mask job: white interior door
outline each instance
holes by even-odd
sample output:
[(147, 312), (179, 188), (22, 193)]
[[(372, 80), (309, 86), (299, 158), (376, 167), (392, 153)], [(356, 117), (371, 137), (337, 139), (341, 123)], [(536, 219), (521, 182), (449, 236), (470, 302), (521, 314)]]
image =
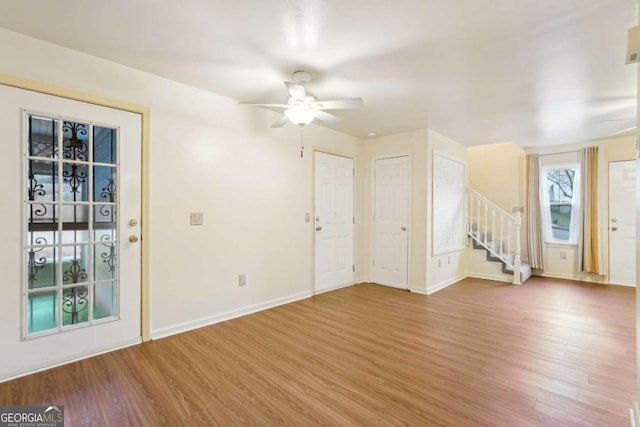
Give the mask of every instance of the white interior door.
[(374, 171), (374, 235), (373, 282), (381, 284), (406, 289), (408, 288), (408, 261), (409, 207), (409, 156), (391, 158), (375, 160)]
[(609, 280), (611, 284), (630, 285), (635, 286), (636, 280), (635, 251), (636, 251), (635, 220), (636, 178), (636, 161), (609, 162), (609, 255), (610, 275)]
[(3, 284), (0, 288), (0, 310), (3, 314), (0, 326), (0, 341), (3, 347), (0, 366), (0, 380), (141, 341), (140, 241), (130, 242), (129, 237), (139, 238), (141, 205), (141, 115), (0, 85), (0, 130), (3, 154), (0, 158), (0, 193), (3, 199), (0, 210), (3, 225), (0, 229), (0, 254), (3, 260)]
[(353, 159), (319, 152), (315, 152), (314, 160), (315, 164), (315, 293), (321, 292), (352, 284), (353, 280), (353, 175)]

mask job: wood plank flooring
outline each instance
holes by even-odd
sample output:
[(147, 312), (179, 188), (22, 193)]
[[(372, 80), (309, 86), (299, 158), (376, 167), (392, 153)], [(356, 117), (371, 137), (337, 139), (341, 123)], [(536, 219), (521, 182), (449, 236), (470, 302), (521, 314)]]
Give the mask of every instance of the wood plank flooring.
[(64, 404), (67, 426), (249, 425), (336, 426), (477, 426), (629, 426), (628, 411), (635, 392), (635, 289), (535, 278), (520, 287), (469, 278), (430, 297), (370, 284), (358, 285), (180, 335), (136, 346), (0, 384), (0, 404)]

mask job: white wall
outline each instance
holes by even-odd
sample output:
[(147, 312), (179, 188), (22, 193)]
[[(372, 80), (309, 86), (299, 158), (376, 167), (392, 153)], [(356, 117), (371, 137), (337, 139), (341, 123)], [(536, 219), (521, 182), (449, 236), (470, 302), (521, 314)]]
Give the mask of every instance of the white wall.
[(432, 239), (433, 231), (432, 212), (438, 207), (433, 205), (433, 193), (431, 184), (433, 169), (433, 156), (435, 152), (467, 164), (467, 148), (460, 144), (434, 131), (429, 128), (426, 156), (426, 177), (428, 181), (425, 189), (427, 195), (425, 208), (426, 216), (426, 249), (425, 253), (426, 265), (426, 293), (430, 294), (458, 281), (467, 275), (467, 261), (464, 249), (440, 255), (433, 255)]
[[(235, 101), (104, 60), (0, 29), (0, 73), (150, 107), (151, 132), (151, 236), (146, 236), (151, 243), (151, 336), (161, 336), (274, 304), (310, 295), (313, 285), (312, 257), (313, 243), (313, 223), (304, 223), (304, 213), (312, 211), (312, 146), (321, 147), (354, 156), (357, 162), (360, 141), (353, 137), (312, 125), (305, 129), (306, 158), (299, 157), (299, 130), (290, 126), (280, 129), (270, 129), (269, 125), (278, 118), (275, 113), (239, 106)], [(189, 227), (189, 212), (204, 212), (204, 227)], [(247, 274), (247, 286), (238, 288), (239, 273)], [(4, 288), (19, 287), (21, 283), (6, 283)], [(0, 311), (7, 300), (0, 297)]]

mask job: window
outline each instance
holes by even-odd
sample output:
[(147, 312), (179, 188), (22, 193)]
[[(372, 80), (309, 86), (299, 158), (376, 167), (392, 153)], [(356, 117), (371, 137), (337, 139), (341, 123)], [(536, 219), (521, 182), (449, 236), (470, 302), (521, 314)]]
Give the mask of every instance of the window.
[(577, 230), (579, 210), (577, 205), (579, 201), (579, 174), (577, 165), (569, 165), (560, 167), (547, 167), (542, 169), (540, 190), (543, 222), (545, 226), (545, 237), (547, 242), (575, 244), (577, 240)]

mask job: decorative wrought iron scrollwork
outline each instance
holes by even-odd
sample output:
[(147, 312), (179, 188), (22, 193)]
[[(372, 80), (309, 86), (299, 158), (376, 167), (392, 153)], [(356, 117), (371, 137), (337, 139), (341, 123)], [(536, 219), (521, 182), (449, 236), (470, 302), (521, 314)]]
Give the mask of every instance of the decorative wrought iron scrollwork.
[(62, 127), (64, 134), (71, 133), (70, 137), (63, 139), (63, 158), (68, 159), (86, 161), (88, 160), (88, 147), (84, 140), (79, 139), (79, 135), (87, 135), (88, 130), (85, 124), (64, 121)]
[(86, 171), (79, 171), (79, 166), (75, 164), (70, 164), (72, 165), (68, 165), (72, 170), (67, 169), (63, 170), (63, 181), (69, 184), (72, 193), (80, 193), (81, 184), (85, 183), (88, 175)]
[(69, 268), (63, 272), (63, 281), (69, 283), (76, 283), (86, 280), (88, 276), (85, 269), (80, 266), (80, 260), (76, 259), (73, 259)]
[[(44, 250), (44, 247), (36, 249), (37, 248), (31, 248), (28, 253), (28, 262), (27, 267), (29, 286), (30, 288), (33, 287), (33, 284), (37, 279), (38, 272), (43, 269), (46, 263), (46, 257), (38, 257), (36, 254)], [(41, 236), (34, 240), (36, 244), (41, 245), (47, 245), (47, 240)]]
[(46, 196), (46, 190), (44, 189), (44, 185), (38, 182), (34, 174), (30, 170), (29, 175), (28, 197), (29, 201), (34, 201), (36, 196), (41, 197)]
[(106, 201), (110, 202), (114, 202), (115, 200), (115, 194), (116, 188), (115, 179), (113, 174), (112, 173), (107, 183), (107, 186), (102, 188), (102, 190), (100, 194), (100, 198), (104, 199), (108, 199)]
[(99, 207), (99, 212), (102, 217), (101, 219), (102, 221), (107, 220), (110, 222), (114, 222), (115, 220), (115, 206), (111, 205), (103, 205)]
[(63, 292), (62, 308), (64, 312), (71, 314), (71, 324), (78, 324), (78, 314), (88, 308), (88, 288), (83, 286), (66, 289)]
[(100, 255), (103, 261), (108, 267), (109, 273), (114, 273), (116, 268), (116, 255), (115, 246), (116, 246), (115, 242), (111, 243), (106, 243), (111, 240), (111, 236), (107, 235), (102, 235), (100, 239), (101, 243), (109, 250), (106, 252), (102, 252)]

